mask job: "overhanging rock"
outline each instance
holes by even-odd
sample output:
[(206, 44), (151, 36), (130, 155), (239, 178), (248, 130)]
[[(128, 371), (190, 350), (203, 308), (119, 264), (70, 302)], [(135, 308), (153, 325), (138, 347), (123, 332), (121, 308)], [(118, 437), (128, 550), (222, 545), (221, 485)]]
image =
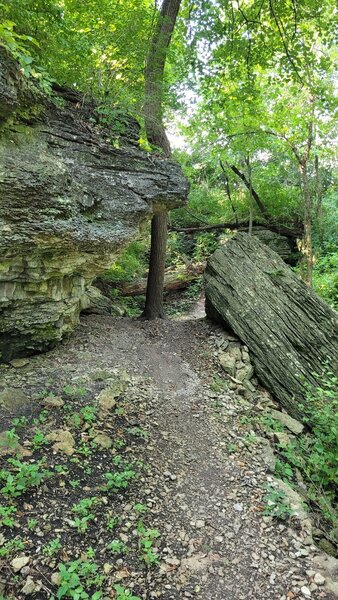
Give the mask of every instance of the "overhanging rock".
[(110, 266), (122, 248), (138, 234), (140, 224), (163, 207), (169, 209), (182, 205), (187, 198), (187, 182), (178, 165), (145, 152), (136, 146), (134, 130), (131, 140), (127, 130), (120, 149), (112, 146), (107, 132), (99, 130), (92, 113), (76, 96), (57, 100), (57, 105), (43, 96), (21, 75), (18, 65), (0, 49), (0, 349), (0, 361), (50, 348), (76, 326), (85, 297), (86, 289), (95, 277)]

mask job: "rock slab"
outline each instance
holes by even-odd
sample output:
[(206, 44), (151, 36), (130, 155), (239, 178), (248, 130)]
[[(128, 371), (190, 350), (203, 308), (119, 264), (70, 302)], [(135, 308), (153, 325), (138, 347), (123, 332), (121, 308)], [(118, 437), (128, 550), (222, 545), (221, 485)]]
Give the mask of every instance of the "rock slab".
[(75, 93), (46, 98), (22, 74), (18, 64), (0, 47), (0, 362), (50, 348), (72, 331), (78, 322), (80, 311), (89, 306), (87, 291), (94, 278), (111, 266), (123, 247), (137, 236), (140, 224), (157, 211), (183, 205), (187, 195), (187, 182), (178, 165), (145, 152), (138, 148), (134, 130), (122, 136), (119, 148), (112, 144), (112, 133), (100, 127), (95, 107), (86, 105)]
[(257, 239), (245, 233), (238, 233), (225, 245), (214, 253), (208, 262), (205, 274), (206, 298), (206, 311), (208, 317), (224, 324), (229, 328), (248, 346), (256, 372), (261, 381), (274, 395), (291, 415), (301, 420), (303, 415), (301, 405), (306, 398), (308, 386), (320, 386), (323, 366), (327, 363), (332, 372), (338, 373), (338, 313), (332, 309), (301, 281), (276, 253)]

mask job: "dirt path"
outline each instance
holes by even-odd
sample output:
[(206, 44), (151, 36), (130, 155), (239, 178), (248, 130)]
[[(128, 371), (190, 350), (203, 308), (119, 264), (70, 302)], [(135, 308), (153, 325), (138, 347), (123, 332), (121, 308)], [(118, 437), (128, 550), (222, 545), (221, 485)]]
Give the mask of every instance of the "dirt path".
[[(300, 598), (330, 599), (335, 597), (323, 587), (314, 567), (316, 551), (306, 531), (294, 518), (292, 527), (263, 514), (267, 486), (272, 484), (272, 477), (267, 470), (263, 440), (255, 437), (246, 418), (252, 409), (247, 401), (234, 390), (220, 389), (215, 384), (217, 369), (215, 355), (221, 331), (201, 320), (142, 323), (133, 320), (92, 316), (84, 318), (77, 332), (70, 341), (46, 355), (33, 358), (23, 369), (6, 369), (0, 386), (21, 387), (26, 392), (68, 384), (75, 385), (86, 380), (95, 379), (92, 374), (123, 369), (132, 377), (128, 400), (132, 425), (147, 428), (146, 442), (137, 447), (138, 456), (150, 467), (142, 482), (142, 492), (151, 514), (152, 526), (161, 531), (160, 561), (159, 568), (136, 571), (125, 580), (126, 587), (131, 585), (141, 598), (220, 600), (288, 600)], [(115, 597), (109, 586), (106, 598)], [(262, 401), (267, 400), (262, 391)]]

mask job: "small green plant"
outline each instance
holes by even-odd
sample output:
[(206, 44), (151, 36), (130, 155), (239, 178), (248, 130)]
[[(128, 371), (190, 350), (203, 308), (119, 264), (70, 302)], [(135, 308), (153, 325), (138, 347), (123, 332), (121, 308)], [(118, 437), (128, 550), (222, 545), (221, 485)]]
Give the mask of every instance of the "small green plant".
[(107, 521), (107, 528), (111, 531), (115, 528), (118, 523), (118, 519), (115, 517), (108, 516)]
[(109, 472), (105, 473), (105, 477), (107, 482), (105, 489), (109, 490), (118, 491), (122, 489), (126, 489), (129, 485), (129, 483), (136, 475), (135, 471), (129, 469), (128, 469), (114, 473)]
[(94, 506), (99, 502), (99, 498), (95, 496), (92, 497), (84, 498), (77, 503), (73, 505), (72, 510), (72, 511), (81, 516), (86, 516), (92, 508)]
[(43, 446), (48, 444), (48, 441), (44, 433), (40, 429), (36, 429), (33, 437), (31, 441), (32, 445), (34, 449), (39, 449)]
[(92, 423), (96, 421), (97, 417), (97, 409), (96, 407), (91, 405), (87, 405), (80, 410), (80, 412), (82, 416), (84, 421), (88, 423)]
[(88, 522), (94, 520), (95, 516), (91, 509), (98, 503), (99, 499), (96, 497), (90, 497), (81, 500), (76, 504), (73, 505), (72, 510), (77, 515), (74, 521), (74, 525), (79, 533), (84, 533), (88, 528)]
[(229, 454), (233, 454), (237, 452), (238, 448), (236, 444), (234, 443), (229, 443), (227, 447), (227, 450)]
[(76, 429), (80, 428), (83, 422), (83, 418), (77, 413), (74, 412), (68, 416), (66, 420), (68, 424)]
[(140, 536), (139, 541), (140, 548), (142, 552), (142, 557), (148, 566), (154, 565), (159, 563), (158, 553), (154, 543), (160, 536), (160, 532), (156, 529), (147, 529), (142, 522), (140, 522), (137, 529)]
[(215, 392), (216, 393), (220, 393), (228, 390), (228, 384), (225, 379), (216, 374), (213, 376), (213, 380), (210, 385), (211, 390)]
[(136, 513), (138, 514), (142, 514), (147, 512), (148, 510), (147, 506), (141, 503), (135, 503), (133, 507)]
[(13, 429), (6, 430), (3, 434), (3, 435), (0, 439), (0, 447), (10, 448), (8, 449), (16, 450), (19, 445), (19, 438), (17, 434), (16, 433), (15, 428), (11, 428)]
[(79, 446), (77, 450), (77, 452), (86, 458), (88, 458), (90, 457), (92, 453), (92, 449), (91, 448), (87, 443), (83, 441)]
[(75, 387), (66, 385), (62, 390), (64, 394), (68, 397), (72, 399), (79, 399), (84, 397), (87, 393), (87, 389), (83, 387)]
[(116, 596), (116, 600), (141, 600), (138, 596), (134, 596), (132, 592), (129, 590), (127, 590), (118, 584), (114, 586), (117, 595)]
[(267, 492), (264, 498), (265, 508), (262, 514), (281, 520), (287, 520), (293, 513), (293, 512), (288, 503), (285, 493), (281, 490), (278, 489), (271, 486), (267, 486)]
[(14, 467), (14, 471), (0, 470), (0, 480), (3, 480), (5, 483), (4, 487), (0, 490), (3, 495), (15, 497), (19, 496), (32, 487), (38, 487), (42, 481), (51, 476), (53, 473), (45, 469), (41, 469), (43, 461), (31, 464), (22, 462), (16, 459), (8, 459), (7, 462)]
[(69, 482), (72, 488), (77, 488), (80, 484), (80, 480), (70, 480)]
[(125, 544), (122, 541), (114, 539), (107, 547), (108, 548), (106, 549), (115, 554), (123, 554), (127, 553), (127, 548)]
[(22, 417), (12, 419), (12, 423), (13, 427), (17, 429), (21, 429), (27, 426), (28, 422), (26, 416), (20, 416)]
[(48, 410), (45, 410), (41, 411), (38, 417), (33, 420), (33, 425), (36, 426), (45, 422), (46, 422), (49, 416)]
[(61, 542), (59, 537), (56, 537), (48, 542), (42, 549), (43, 554), (44, 554), (50, 557), (54, 556), (56, 554), (61, 550), (62, 546)]
[(147, 431), (145, 429), (138, 427), (132, 427), (127, 429), (127, 432), (132, 435), (145, 439), (147, 439), (149, 435)]
[(6, 506), (0, 505), (0, 526), (5, 526), (11, 528), (14, 526), (15, 522), (15, 514), (17, 510), (14, 506)]
[(29, 518), (27, 523), (29, 531), (34, 531), (36, 528), (38, 524), (38, 523), (37, 519), (31, 518)]
[(94, 587), (99, 588), (101, 587), (104, 580), (103, 576), (99, 575), (99, 568), (97, 564), (87, 560), (77, 559), (77, 560), (64, 564), (62, 563), (58, 565), (59, 570), (60, 584), (58, 588), (56, 596), (58, 599), (65, 598), (70, 598), (74, 600), (100, 600), (102, 597), (102, 591), (98, 590), (91, 594), (90, 593), (90, 589)]
[(0, 558), (9, 556), (24, 549), (25, 545), (21, 538), (17, 537), (4, 543), (0, 548)]

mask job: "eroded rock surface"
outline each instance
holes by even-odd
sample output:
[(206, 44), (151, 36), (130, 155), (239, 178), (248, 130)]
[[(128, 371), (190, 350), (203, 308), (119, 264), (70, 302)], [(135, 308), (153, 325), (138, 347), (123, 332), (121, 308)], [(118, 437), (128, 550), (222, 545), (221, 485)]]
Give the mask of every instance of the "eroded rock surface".
[(69, 94), (58, 100), (62, 108), (45, 98), (20, 74), (18, 66), (1, 49), (0, 57), (0, 361), (47, 349), (60, 340), (76, 326), (81, 308), (89, 306), (85, 291), (94, 278), (112, 264), (120, 249), (137, 235), (140, 224), (154, 212), (165, 206), (169, 209), (182, 204), (187, 196), (187, 183), (178, 165), (148, 154), (137, 147), (135, 139), (135, 122), (119, 148), (113, 147), (109, 133), (100, 131), (95, 121), (95, 113), (78, 100), (78, 95)]
[(302, 420), (304, 413), (301, 405), (306, 399), (309, 388), (322, 385), (321, 375), (326, 364), (335, 375), (338, 371), (338, 314), (301, 281), (277, 254), (257, 239), (245, 233), (239, 233), (225, 245), (214, 253), (208, 262), (205, 274), (206, 286), (206, 312), (209, 317), (224, 323), (248, 346), (255, 370), (261, 381), (293, 416)]

